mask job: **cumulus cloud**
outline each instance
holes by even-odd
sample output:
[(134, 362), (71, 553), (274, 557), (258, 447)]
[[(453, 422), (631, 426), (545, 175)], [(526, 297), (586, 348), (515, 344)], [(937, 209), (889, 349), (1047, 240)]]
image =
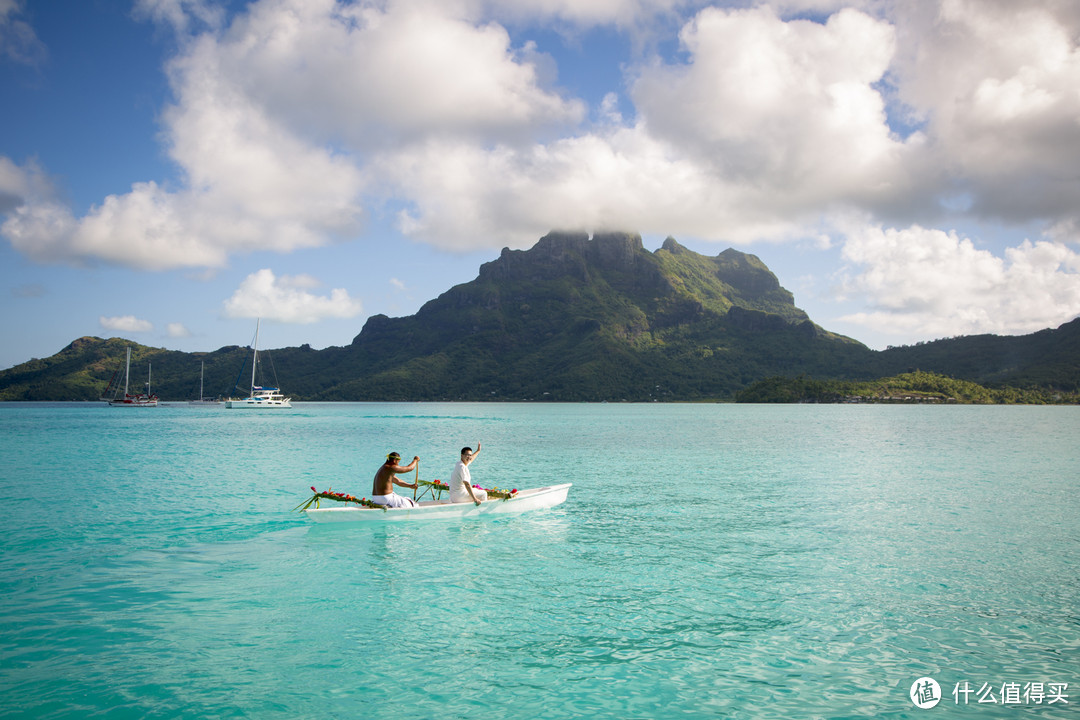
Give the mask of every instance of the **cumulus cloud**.
[(99, 316), (99, 323), (102, 328), (110, 331), (130, 333), (145, 333), (153, 331), (153, 324), (148, 321), (138, 318), (132, 315), (107, 317), (105, 316)]
[(530, 60), (529, 48), (513, 48), (507, 30), (494, 23), (473, 23), (450, 14), (443, 3), (392, 3), (384, 10), (366, 4), (350, 5), (292, 0), (282, 2), (255, 4), (247, 14), (238, 18), (221, 42), (206, 43), (184, 62), (186, 74), (202, 75), (209, 67), (231, 79), (246, 98), (299, 132), (346, 142), (350, 148), (363, 152), (433, 134), (485, 141), (495, 138), (528, 138), (539, 128), (578, 122), (586, 110), (580, 101), (568, 100), (540, 86), (538, 69)]
[(865, 12), (833, 2), (787, 2), (780, 6), (788, 12), (833, 11), (824, 23), (781, 16), (766, 6), (743, 10), (705, 8), (683, 27), (680, 38), (686, 61), (656, 58), (632, 71), (630, 90), (638, 114), (626, 125), (607, 99), (600, 109), (607, 125), (529, 146), (469, 144), (435, 137), (380, 153), (371, 168), (409, 202), (399, 227), (408, 234), (449, 247), (480, 247), (505, 239), (525, 245), (553, 224), (622, 227), (735, 242), (807, 237), (821, 223), (856, 209), (890, 222), (949, 223), (968, 217), (1000, 217), (1015, 222), (1075, 223), (1080, 202), (1080, 177), (1072, 171), (1080, 152), (1077, 35), (1077, 14), (1059, 3), (976, 3), (947, 1), (942, 3), (860, 3)]
[[(555, 218), (562, 227), (630, 227), (649, 233), (665, 226), (675, 233), (715, 238), (738, 234), (738, 209), (699, 167), (672, 157), (668, 148), (637, 128), (615, 130), (608, 134), (570, 138), (521, 150), (501, 146), (492, 150), (437, 141), (407, 148), (381, 159), (386, 177), (402, 189), (408, 188), (413, 203), (399, 214), (399, 227), (405, 233), (451, 249), (480, 249), (496, 243), (527, 247), (551, 227)], [(759, 230), (789, 227), (782, 218), (759, 219)]]
[(897, 25), (905, 41), (894, 65), (898, 97), (924, 126), (927, 138), (925, 163), (936, 165), (942, 183), (935, 189), (942, 197), (960, 202), (962, 209), (975, 216), (1013, 221), (1075, 219), (1080, 205), (1080, 175), (1067, 170), (1080, 164), (1080, 94), (1075, 91), (1080, 85), (1080, 10), (1073, 4), (1044, 0), (1019, 4), (997, 0), (942, 0), (941, 4), (897, 3)]
[(866, 297), (871, 310), (844, 317), (840, 320), (859, 324), (899, 336), (947, 336), (984, 333), (1019, 334), (1059, 325), (1080, 315), (1080, 254), (1062, 243), (1027, 240), (998, 257), (956, 233), (914, 226), (904, 229), (866, 227), (854, 231), (846, 238), (842, 254), (856, 272), (846, 280), (846, 290)]
[(352, 318), (362, 313), (362, 306), (359, 300), (352, 299), (345, 289), (332, 289), (328, 295), (317, 295), (309, 291), (322, 285), (318, 280), (308, 275), (277, 276), (269, 269), (263, 269), (246, 277), (235, 292), (224, 304), (225, 316), (237, 318), (265, 318), (286, 323), (309, 324), (328, 318)]
[(872, 177), (893, 175), (898, 142), (889, 134), (883, 98), (873, 86), (885, 74), (896, 46), (893, 27), (855, 10), (842, 10), (823, 24), (802, 20), (784, 22), (767, 8), (740, 11), (707, 9), (681, 31), (680, 40), (692, 58), (686, 65), (664, 65), (646, 68), (634, 86), (634, 97), (645, 122), (654, 136), (706, 160), (715, 175), (725, 180), (751, 180), (787, 195), (805, 195), (805, 204), (820, 208), (820, 202), (852, 195)]
[(892, 26), (854, 10), (837, 13), (825, 24), (803, 21), (786, 22), (767, 9), (744, 11), (706, 9), (679, 36), (691, 59), (681, 64), (657, 63), (641, 70), (631, 90), (640, 116), (633, 126), (622, 126), (605, 99), (605, 118), (616, 123), (586, 133), (526, 147), (469, 145), (437, 138), (381, 154), (377, 171), (413, 202), (400, 216), (403, 232), (452, 247), (481, 247), (497, 238), (527, 245), (558, 220), (564, 226), (633, 228), (646, 233), (669, 233), (738, 242), (794, 237), (834, 207), (877, 201), (914, 184), (903, 165), (907, 146), (920, 143), (918, 135), (901, 141), (888, 128), (884, 100), (875, 85), (887, 71), (895, 43)]
[(169, 338), (183, 338), (190, 337), (192, 334), (190, 330), (183, 324), (178, 322), (167, 323), (166, 332)]
[[(542, 129), (576, 123), (584, 116), (584, 105), (542, 88), (529, 48), (512, 48), (507, 31), (498, 25), (467, 22), (422, 4), (393, 3), (386, 7), (291, 0), (253, 2), (223, 32), (192, 36), (167, 69), (176, 101), (161, 114), (168, 153), (184, 173), (184, 187), (168, 189), (151, 180), (134, 183), (128, 193), (109, 196), (80, 218), (48, 194), (11, 210), (2, 231), (16, 248), (43, 262), (97, 260), (155, 270), (185, 267), (223, 267), (230, 254), (261, 250), (287, 252), (355, 236), (362, 230), (367, 200), (383, 190), (367, 169), (369, 157), (388, 143), (403, 143), (437, 134), (482, 144), (494, 138), (516, 143)], [(193, 10), (209, 7), (193, 0), (145, 0), (139, 7), (143, 13), (180, 27)]]

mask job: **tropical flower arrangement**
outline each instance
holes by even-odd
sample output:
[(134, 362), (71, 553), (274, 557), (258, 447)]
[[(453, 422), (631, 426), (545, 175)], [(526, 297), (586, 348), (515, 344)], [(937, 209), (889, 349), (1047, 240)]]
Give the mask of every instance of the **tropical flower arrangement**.
[(357, 498), (354, 496), (343, 493), (336, 493), (329, 489), (324, 492), (317, 491), (315, 487), (311, 486), (313, 496), (305, 502), (293, 509), (303, 512), (314, 503), (316, 508), (318, 508), (320, 499), (334, 500), (340, 502), (352, 502), (368, 508), (386, 510), (386, 506), (374, 502), (366, 498)]
[(489, 498), (507, 500), (513, 497), (518, 491), (516, 488), (508, 491), (502, 490), (498, 488), (487, 489), (475, 484), (472, 487), (485, 490)]
[(425, 488), (420, 495), (421, 500), (425, 494), (430, 492), (432, 498), (436, 500), (440, 498), (443, 491), (449, 491), (449, 485), (437, 479), (430, 481), (416, 479), (418, 485)]

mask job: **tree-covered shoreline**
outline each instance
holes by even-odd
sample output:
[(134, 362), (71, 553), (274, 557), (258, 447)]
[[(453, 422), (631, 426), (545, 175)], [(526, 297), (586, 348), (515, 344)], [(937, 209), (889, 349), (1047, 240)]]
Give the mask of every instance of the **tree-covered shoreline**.
[(991, 387), (930, 372), (915, 371), (868, 381), (852, 381), (809, 378), (801, 375), (793, 378), (771, 377), (756, 382), (735, 394), (735, 401), (742, 403), (864, 403), (937, 404), (1080, 404), (1080, 394), (1041, 388)]

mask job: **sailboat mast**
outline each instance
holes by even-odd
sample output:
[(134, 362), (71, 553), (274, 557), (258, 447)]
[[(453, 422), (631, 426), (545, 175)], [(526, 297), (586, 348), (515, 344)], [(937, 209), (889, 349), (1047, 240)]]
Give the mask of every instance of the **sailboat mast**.
[(203, 377), (204, 377), (204, 361), (201, 361), (200, 366), (200, 388), (199, 399), (200, 401), (204, 399)]
[(253, 355), (253, 363), (251, 385), (251, 396), (254, 396), (255, 381), (256, 375), (257, 355), (259, 332), (259, 326), (262, 318), (257, 319), (257, 325)]
[(130, 348), (128, 345), (126, 355), (125, 382), (125, 398), (128, 394), (129, 390), (130, 357), (131, 353)]

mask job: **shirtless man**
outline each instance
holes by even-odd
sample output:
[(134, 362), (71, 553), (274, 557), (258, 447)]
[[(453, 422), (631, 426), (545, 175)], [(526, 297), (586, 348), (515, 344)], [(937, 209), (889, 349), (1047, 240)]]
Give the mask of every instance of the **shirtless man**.
[(411, 472), (416, 468), (419, 459), (416, 455), (408, 466), (399, 466), (400, 456), (397, 452), (391, 452), (387, 457), (386, 461), (379, 469), (374, 478), (371, 500), (376, 503), (390, 507), (417, 507), (418, 503), (411, 498), (396, 494), (393, 489), (393, 485), (414, 489), (418, 487), (417, 483), (408, 483), (398, 479), (396, 475)]

